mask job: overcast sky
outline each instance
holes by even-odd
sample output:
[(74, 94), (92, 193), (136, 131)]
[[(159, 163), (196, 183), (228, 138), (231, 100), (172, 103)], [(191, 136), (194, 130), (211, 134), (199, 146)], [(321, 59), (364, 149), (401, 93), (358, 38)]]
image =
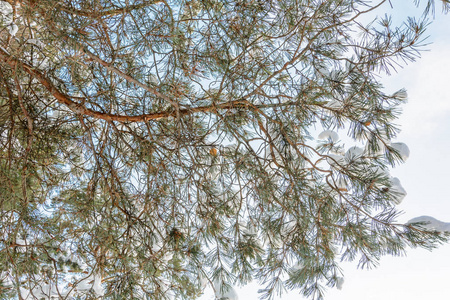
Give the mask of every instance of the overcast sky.
[[(404, 87), (408, 92), (408, 103), (403, 106), (403, 112), (398, 121), (402, 130), (396, 141), (407, 143), (412, 153), (406, 163), (392, 170), (391, 174), (400, 179), (408, 194), (398, 208), (405, 212), (398, 221), (405, 222), (412, 218), (423, 215), (432, 216), (440, 220), (450, 222), (450, 196), (448, 191), (450, 186), (450, 15), (443, 15), (437, 5), (435, 21), (427, 28), (428, 40), (431, 44), (424, 48), (430, 50), (422, 53), (421, 58), (388, 77), (381, 79), (387, 90), (393, 92)], [(397, 300), (448, 299), (450, 292), (450, 245), (447, 244), (431, 252), (420, 249), (408, 249), (406, 257), (383, 257), (378, 268), (370, 270), (358, 270), (355, 263), (344, 263), (345, 281), (342, 290), (328, 289), (326, 296), (326, 300), (381, 300)], [(394, 9), (384, 8), (398, 20), (406, 15), (420, 15), (420, 11), (411, 8), (413, 1), (393, 1)], [(240, 300), (249, 300), (258, 299), (257, 291), (260, 287), (256, 284), (238, 290)], [(282, 300), (305, 299), (295, 292), (281, 296)], [(205, 294), (202, 300), (214, 299), (210, 294)]]

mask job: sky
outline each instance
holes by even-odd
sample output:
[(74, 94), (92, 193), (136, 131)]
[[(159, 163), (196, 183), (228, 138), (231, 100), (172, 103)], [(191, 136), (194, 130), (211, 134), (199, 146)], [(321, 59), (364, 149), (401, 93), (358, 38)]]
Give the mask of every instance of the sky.
[[(427, 28), (426, 35), (428, 35), (426, 50), (416, 62), (407, 65), (388, 76), (384, 76), (381, 80), (387, 91), (393, 92), (406, 87), (409, 102), (402, 107), (403, 111), (397, 122), (402, 130), (395, 142), (405, 142), (409, 147), (411, 154), (407, 162), (392, 170), (391, 175), (399, 178), (408, 195), (398, 207), (403, 213), (397, 221), (405, 223), (415, 217), (425, 215), (432, 216), (442, 221), (450, 222), (450, 196), (447, 189), (450, 185), (450, 90), (450, 15), (441, 14), (440, 6), (436, 6), (435, 20)], [(335, 288), (327, 290), (325, 300), (370, 300), (374, 299), (395, 300), (449, 299), (450, 291), (450, 243), (431, 251), (420, 249), (408, 249), (405, 257), (383, 257), (377, 269), (365, 270), (357, 269), (357, 263), (343, 263), (345, 282), (341, 291)], [(394, 8), (384, 7), (384, 11), (398, 20), (408, 15), (420, 16), (420, 9), (413, 9), (413, 1), (392, 1)], [(239, 299), (258, 300), (257, 290), (261, 287), (257, 283), (241, 288), (237, 288)], [(306, 299), (294, 291), (283, 295), (278, 299), (289, 300), (297, 300)], [(215, 297), (210, 293), (206, 293), (200, 300), (211, 300)]]

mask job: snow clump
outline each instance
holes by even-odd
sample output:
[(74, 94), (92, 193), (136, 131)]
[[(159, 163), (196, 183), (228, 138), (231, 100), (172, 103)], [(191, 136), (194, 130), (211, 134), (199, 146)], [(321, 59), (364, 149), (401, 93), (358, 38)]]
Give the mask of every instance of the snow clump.
[(401, 184), (399, 179), (395, 177), (394, 177), (392, 178), (391, 179), (391, 186), (390, 190), (394, 195), (393, 199), (395, 203), (397, 205), (401, 203), (408, 193), (406, 191)]
[(332, 142), (335, 143), (339, 140), (339, 136), (335, 131), (329, 130), (325, 130), (319, 134), (318, 138), (324, 140), (331, 139)]
[(229, 285), (225, 284), (220, 280), (215, 279), (214, 284), (214, 288), (216, 299), (225, 300), (237, 300), (239, 299), (237, 293), (234, 288)]
[(13, 8), (12, 7), (8, 2), (4, 1), (0, 1), (0, 25), (7, 25), (11, 24), (13, 20), (12, 16), (13, 12)]
[(391, 143), (390, 146), (392, 148), (398, 152), (398, 153), (401, 157), (403, 161), (405, 161), (409, 158), (410, 152), (410, 151), (407, 145), (403, 143), (398, 142), (396, 143)]
[[(450, 223), (440, 221), (432, 217), (428, 216), (421, 216), (412, 219), (407, 222), (406, 225), (412, 225), (415, 227), (422, 228), (433, 231), (444, 232), (450, 232)], [(422, 224), (416, 224), (418, 223), (424, 223)]]
[(353, 146), (346, 151), (345, 156), (346, 160), (348, 161), (352, 161), (358, 159), (362, 157), (364, 152), (364, 149), (361, 148), (356, 146)]

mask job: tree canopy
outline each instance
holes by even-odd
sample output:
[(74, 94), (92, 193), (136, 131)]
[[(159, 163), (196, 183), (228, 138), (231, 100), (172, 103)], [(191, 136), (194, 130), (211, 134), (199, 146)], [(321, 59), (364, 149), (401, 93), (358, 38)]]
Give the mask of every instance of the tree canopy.
[[(213, 287), (218, 299), (235, 299), (231, 285), (260, 281), (262, 298), (271, 298), (286, 289), (297, 289), (308, 297), (322, 299), (325, 288), (340, 285), (343, 277), (339, 264), (342, 260), (358, 260), (361, 267), (375, 266), (382, 255), (402, 255), (407, 247), (432, 248), (448, 239), (446, 232), (396, 221), (399, 212), (395, 206), (407, 195), (398, 178), (391, 177), (388, 170), (409, 157), (407, 145), (394, 141), (398, 130), (394, 123), (407, 96), (403, 89), (388, 95), (379, 81), (379, 74), (388, 73), (419, 57), (428, 19), (435, 6), (430, 0), (421, 18), (409, 18), (396, 27), (388, 15), (365, 23), (380, 6), (391, 1), (319, 0), (9, 0), (0, 2), (0, 297), (24, 299), (196, 299), (206, 287)], [(444, 10), (450, 8), (448, 0), (441, 0)], [(347, 132), (348, 138), (340, 139), (337, 133)]]

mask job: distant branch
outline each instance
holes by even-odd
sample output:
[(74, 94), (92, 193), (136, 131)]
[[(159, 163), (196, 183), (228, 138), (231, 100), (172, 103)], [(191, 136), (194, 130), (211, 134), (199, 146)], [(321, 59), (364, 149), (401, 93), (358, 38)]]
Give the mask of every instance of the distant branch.
[(177, 102), (173, 100), (169, 97), (159, 92), (155, 89), (149, 86), (142, 83), (129, 75), (126, 74), (121, 71), (107, 62), (103, 60), (88, 50), (84, 47), (83, 47), (79, 50), (81, 51), (92, 59), (100, 64), (110, 71), (114, 73), (128, 81), (142, 88), (158, 97), (159, 97), (165, 100), (170, 103), (177, 109), (179, 108)]

